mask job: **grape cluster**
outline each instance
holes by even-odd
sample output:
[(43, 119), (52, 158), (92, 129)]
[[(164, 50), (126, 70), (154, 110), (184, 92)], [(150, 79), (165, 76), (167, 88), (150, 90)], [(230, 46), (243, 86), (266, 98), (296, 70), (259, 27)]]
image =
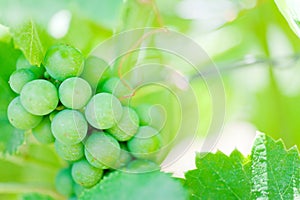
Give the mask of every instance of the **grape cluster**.
[[(30, 130), (36, 139), (43, 144), (54, 143), (55, 150), (60, 157), (70, 163), (70, 168), (62, 170), (57, 176), (57, 182), (67, 182), (68, 187), (72, 189), (74, 184), (89, 188), (98, 183), (106, 171), (127, 166), (129, 162), (139, 159), (149, 161), (155, 161), (155, 155), (162, 147), (162, 137), (159, 131), (160, 127), (155, 127), (155, 120), (162, 121), (160, 111), (153, 109), (151, 105), (141, 105), (135, 108), (122, 104), (120, 100), (128, 89), (117, 76), (106, 77), (96, 81), (94, 72), (91, 67), (85, 67), (85, 60), (80, 51), (69, 45), (60, 44), (50, 47), (46, 53), (42, 66), (19, 66), (10, 77), (9, 83), (13, 91), (19, 94), (8, 106), (8, 118), (11, 124), (18, 129)], [(149, 115), (149, 111), (156, 112), (157, 118), (153, 120)], [(71, 189), (63, 191), (65, 195), (70, 195)], [(96, 82), (100, 83), (96, 89), (91, 85)], [(119, 89), (115, 91), (116, 85), (120, 85)]]

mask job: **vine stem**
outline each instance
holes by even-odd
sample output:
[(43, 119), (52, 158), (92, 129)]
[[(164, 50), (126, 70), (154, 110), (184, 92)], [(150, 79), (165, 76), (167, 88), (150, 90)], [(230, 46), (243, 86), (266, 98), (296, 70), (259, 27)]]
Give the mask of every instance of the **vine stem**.
[[(124, 79), (123, 81), (122, 68), (124, 63), (130, 54), (130, 52), (131, 52), (139, 46), (140, 46), (143, 41), (153, 35), (157, 33), (164, 32), (168, 30), (164, 28), (159, 28), (161, 29), (152, 30), (146, 33), (138, 40), (136, 42), (129, 50), (129, 52), (123, 57), (121, 59), (120, 63), (118, 67), (118, 75), (121, 81), (125, 86), (127, 88), (130, 90), (134, 90), (133, 89)], [(127, 98), (132, 97), (136, 94), (135, 93), (134, 91), (132, 94), (122, 97), (122, 99), (126, 99)]]
[(161, 28), (165, 27), (162, 17), (156, 2), (155, 0), (152, 0), (152, 4), (153, 10), (156, 16), (156, 18), (160, 27), (163, 27)]
[[(259, 64), (265, 64), (265, 66), (270, 66), (275, 69), (286, 69), (296, 65), (296, 63), (300, 61), (300, 53), (295, 53), (295, 54), (287, 56), (275, 58), (271, 59), (272, 58), (267, 58), (253, 57), (241, 59), (239, 60), (231, 61), (228, 63), (217, 63), (218, 69), (220, 73), (224, 73), (233, 71), (234, 70), (253, 66)], [(200, 77), (203, 77), (218, 76), (218, 74), (215, 69), (215, 65), (214, 64), (210, 66), (213, 68), (209, 70), (210, 65), (209, 65), (205, 67), (209, 69), (204, 70), (203, 70), (201, 74), (194, 74), (190, 76), (189, 80), (192, 81)], [(284, 66), (282, 66), (282, 63), (284, 63)]]
[[(127, 88), (132, 91), (134, 89), (123, 79), (121, 69), (122, 71), (123, 64), (128, 57), (130, 53), (133, 50), (142, 44), (143, 41), (152, 35), (161, 32), (167, 32), (169, 31), (167, 27), (165, 27), (163, 20), (156, 2), (155, 0), (150, 0), (149, 2), (145, 1), (145, 3), (149, 3), (150, 2), (157, 21), (160, 27), (160, 29), (151, 31), (143, 35), (131, 48), (128, 54), (127, 54), (122, 58), (118, 67), (118, 75), (120, 79), (120, 80), (125, 86)], [(134, 90), (132, 94), (121, 97), (122, 100), (128, 98), (135, 96), (135, 92)]]
[(11, 194), (30, 193), (36, 193), (45, 194), (50, 196), (57, 200), (64, 200), (65, 198), (61, 195), (57, 193), (53, 190), (51, 188), (39, 185), (34, 185), (15, 183), (0, 183), (0, 194)]

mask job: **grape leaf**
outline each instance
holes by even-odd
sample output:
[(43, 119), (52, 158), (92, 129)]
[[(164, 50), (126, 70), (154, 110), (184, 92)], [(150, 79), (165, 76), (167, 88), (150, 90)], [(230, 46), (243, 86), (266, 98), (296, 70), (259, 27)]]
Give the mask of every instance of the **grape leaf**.
[(215, 154), (209, 153), (205, 155), (198, 154), (196, 158), (196, 163), (197, 169), (187, 172), (185, 176), (186, 180), (185, 184), (189, 190), (191, 199), (278, 199), (300, 199), (300, 164), (299, 153), (295, 147), (287, 151), (284, 146), (281, 140), (275, 141), (269, 137), (263, 134), (259, 134), (252, 149), (252, 155), (248, 158), (244, 158), (236, 149), (229, 157), (220, 152)]
[(24, 139), (24, 132), (17, 130), (10, 125), (7, 116), (6, 112), (9, 102), (13, 99), (15, 95), (10, 88), (8, 81), (10, 75), (15, 69), (17, 59), (20, 55), (20, 51), (14, 49), (12, 43), (0, 43), (0, 92), (1, 90), (0, 97), (0, 125), (1, 129), (0, 136), (0, 152), (8, 153), (11, 154), (15, 152), (19, 146), (23, 143)]
[(118, 171), (112, 173), (106, 177), (97, 185), (90, 189), (85, 191), (79, 199), (82, 200), (98, 199), (107, 200), (128, 200), (126, 199), (135, 200), (141, 200), (139, 199), (148, 200), (166, 200), (164, 199), (180, 200), (187, 199), (187, 193), (181, 184), (180, 181), (173, 178), (169, 175), (161, 172), (155, 172), (138, 174), (132, 173), (127, 173)]
[(32, 20), (30, 20), (26, 22), (21, 24), (16, 27), (12, 28), (12, 34), (14, 41), (15, 47), (21, 49), (28, 61), (33, 65), (40, 65), (43, 59), (44, 55), (44, 49), (40, 40), (38, 32), (36, 26)]
[(197, 169), (190, 171), (186, 174), (186, 184), (192, 194), (192, 199), (249, 199), (250, 191), (250, 184), (246, 173), (243, 168), (243, 162), (244, 158), (236, 149), (229, 157), (220, 152), (215, 153), (217, 154), (209, 153), (205, 155), (197, 154), (196, 163)]
[(10, 125), (9, 121), (5, 119), (5, 120), (0, 121), (1, 132), (0, 141), (0, 152), (4, 152), (7, 153), (12, 154), (17, 151), (18, 147), (24, 142), (24, 131), (23, 131), (16, 129), (11, 125)]
[(251, 161), (251, 183), (252, 187), (251, 191), (254, 199), (262, 199), (266, 198), (273, 199), (300, 199), (300, 163), (299, 154), (296, 148), (292, 148), (287, 152), (281, 140), (275, 142), (275, 141), (265, 135), (259, 134), (255, 142), (252, 150)]

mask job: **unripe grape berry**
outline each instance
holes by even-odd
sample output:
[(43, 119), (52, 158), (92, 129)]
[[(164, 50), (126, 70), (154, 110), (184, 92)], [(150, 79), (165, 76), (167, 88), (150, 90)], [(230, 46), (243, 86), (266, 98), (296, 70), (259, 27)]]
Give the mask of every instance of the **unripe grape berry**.
[(73, 179), (76, 183), (80, 185), (88, 188), (93, 186), (98, 183), (101, 178), (103, 174), (103, 170), (98, 168), (96, 168), (89, 164), (90, 163), (86, 160), (82, 160), (75, 162), (72, 167), (72, 175)]
[(69, 145), (77, 144), (83, 140), (87, 133), (88, 127), (88, 125), (84, 117), (79, 111), (66, 109), (66, 110), (61, 111), (57, 114), (55, 116), (51, 124), (51, 129), (54, 136), (58, 141), (64, 144)]
[(78, 76), (82, 73), (84, 65), (84, 60), (83, 56), (79, 50), (71, 46), (62, 44), (58, 44), (53, 46), (48, 49), (45, 56), (44, 63), (46, 69), (50, 76), (57, 80), (62, 81), (69, 77)]
[(38, 79), (39, 80), (34, 80), (24, 85), (20, 94), (21, 102), (24, 108), (29, 112), (36, 115), (45, 115), (50, 113), (55, 109), (58, 104), (58, 96), (56, 87), (50, 82), (46, 80)]
[(116, 77), (114, 77), (109, 79), (103, 84), (102, 89), (102, 91), (105, 92), (110, 93), (119, 98), (129, 96), (133, 93), (132, 92), (129, 87), (125, 85), (123, 81)]
[(130, 139), (134, 136), (138, 129), (139, 125), (139, 118), (136, 112), (132, 109), (128, 107), (123, 107), (123, 111), (121, 119), (118, 121), (116, 125), (107, 130), (110, 134), (114, 136), (117, 140), (122, 141), (126, 141)]
[(22, 53), (18, 58), (16, 63), (16, 67), (17, 71), (19, 69), (25, 69), (23, 68), (27, 69), (26, 68), (28, 69), (32, 66), (29, 62)]
[(89, 163), (93, 166), (97, 168), (104, 169), (109, 169), (109, 167), (104, 165), (104, 164), (98, 161), (85, 147), (84, 151), (85, 157)]
[(49, 114), (49, 118), (51, 122), (52, 122), (54, 118), (54, 117), (61, 111), (55, 110)]
[(85, 114), (87, 120), (90, 124), (92, 126), (95, 128), (100, 129), (106, 129), (110, 128), (116, 124), (120, 119), (122, 115), (123, 109), (121, 104), (119, 100), (114, 96), (108, 93), (99, 93), (92, 97), (86, 107)]
[(165, 112), (163, 108), (157, 105), (142, 104), (142, 105), (137, 106), (136, 109), (135, 109), (140, 119), (140, 124), (143, 126), (150, 126), (158, 130), (159, 131), (164, 127), (166, 120), (166, 116)]
[(88, 82), (81, 78), (75, 77), (71, 77), (73, 78), (69, 78), (62, 82), (62, 83), (59, 88), (59, 97), (61, 101), (61, 102), (65, 107), (75, 109), (79, 109), (85, 106), (91, 97), (92, 95), (92, 90)]
[(35, 76), (35, 78), (41, 78), (43, 75), (45, 71), (45, 69), (43, 65), (39, 66), (34, 66), (30, 64), (28, 60), (27, 60), (23, 54), (18, 58), (16, 65), (16, 68), (17, 70), (22, 69), (27, 69), (31, 71), (32, 71)]
[(58, 192), (63, 195), (67, 197), (70, 197), (73, 193), (73, 181), (71, 173), (71, 170), (69, 168), (65, 168), (65, 169), (60, 170), (56, 176), (55, 183), (55, 187)]
[(55, 149), (58, 155), (63, 159), (69, 161), (75, 161), (81, 159), (84, 155), (84, 147), (82, 143), (80, 143), (72, 145), (66, 145), (62, 143), (57, 140), (56, 140), (54, 144), (55, 144)]
[(119, 158), (116, 163), (114, 167), (114, 169), (119, 169), (125, 166), (132, 160), (132, 156), (131, 155), (129, 151), (128, 153), (128, 149), (127, 146), (123, 143), (120, 144), (121, 150)]
[(131, 153), (136, 157), (141, 159), (154, 160), (155, 158), (155, 153), (158, 153), (162, 146), (162, 140), (161, 136), (157, 130), (149, 126), (143, 126), (139, 128), (137, 133), (132, 139), (128, 141), (128, 148)]
[[(104, 132), (95, 132), (86, 140), (85, 145), (85, 152), (86, 154), (90, 154), (90, 156), (87, 156), (88, 160), (90, 164), (96, 167), (102, 167), (101, 165), (108, 167), (114, 167), (116, 162), (119, 158), (120, 154), (120, 146), (118, 142), (118, 141), (108, 134)], [(99, 166), (98, 163), (102, 164)]]
[(25, 110), (21, 103), (20, 98), (21, 97), (17, 97), (11, 101), (8, 107), (7, 113), (8, 117), (9, 120), (12, 125), (18, 129), (24, 130), (28, 130), (33, 128), (37, 126), (41, 121), (43, 119), (42, 116), (37, 116), (32, 114)]
[(35, 138), (40, 142), (44, 144), (48, 144), (54, 142), (55, 139), (52, 133), (51, 128), (51, 123), (49, 117), (45, 116), (43, 119), (36, 127), (32, 129), (32, 132)]
[[(73, 188), (75, 194), (77, 197), (81, 196), (82, 192), (84, 191), (84, 187), (74, 182), (73, 186), (74, 190)], [(75, 199), (78, 200), (78, 198)]]
[(11, 89), (15, 92), (19, 94), (21, 91), (24, 85), (29, 82), (35, 79), (35, 75), (34, 74), (31, 70), (27, 69), (19, 69), (17, 70), (11, 74), (10, 79), (9, 77), (9, 82)]
[(103, 82), (101, 81), (108, 79), (111, 75), (111, 70), (107, 62), (97, 57), (93, 56), (89, 56), (85, 61), (85, 63), (83, 71), (81, 75), (81, 77), (87, 81), (93, 89), (94, 90), (96, 89), (100, 81), (101, 84)]
[(127, 165), (126, 169), (128, 172), (135, 173), (142, 173), (154, 171), (159, 170), (160, 167), (155, 163), (148, 160), (137, 159), (132, 161)]

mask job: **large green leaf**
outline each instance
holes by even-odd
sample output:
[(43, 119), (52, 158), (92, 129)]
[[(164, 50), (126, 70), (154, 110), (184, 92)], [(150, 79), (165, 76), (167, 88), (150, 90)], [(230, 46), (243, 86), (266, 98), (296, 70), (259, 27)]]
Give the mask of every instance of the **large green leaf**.
[(10, 88), (8, 82), (10, 74), (15, 70), (16, 61), (20, 54), (20, 51), (14, 49), (12, 43), (0, 43), (0, 101), (0, 125), (1, 129), (0, 136), (0, 152), (14, 153), (16, 151), (20, 144), (22, 144), (24, 139), (24, 132), (17, 130), (10, 125), (7, 116), (6, 112), (9, 102), (13, 99), (15, 95)]
[(99, 184), (95, 186), (91, 189), (84, 192), (80, 199), (81, 200), (101, 199), (102, 200), (129, 200), (154, 200), (164, 200), (168, 199), (173, 200), (183, 200), (187, 198), (187, 193), (179, 181), (174, 178), (170, 177), (170, 175), (159, 172), (154, 172), (138, 174), (133, 173), (133, 174), (122, 172), (113, 172), (108, 176), (103, 179)]
[(5, 120), (0, 121), (1, 132), (0, 139), (0, 152), (2, 152), (12, 154), (16, 152), (21, 144), (23, 144), (24, 140), (24, 131), (23, 131), (16, 129), (10, 124), (8, 120), (4, 119)]
[(252, 150), (251, 161), (251, 185), (252, 199), (300, 199), (300, 164), (299, 153), (296, 148), (293, 148), (288, 151), (286, 151), (282, 141), (275, 141), (265, 135), (259, 134), (255, 142)]
[(186, 186), (189, 188), (191, 199), (274, 199), (300, 199), (300, 162), (299, 153), (296, 148), (286, 150), (281, 140), (275, 141), (269, 137), (263, 134), (259, 134), (256, 139), (252, 151), (252, 155), (248, 158), (244, 158), (236, 149), (229, 157), (220, 152), (215, 154), (209, 153), (202, 157), (199, 153), (196, 159), (196, 163), (197, 169), (190, 171), (186, 173)]
[(242, 156), (238, 151), (234, 151), (229, 157), (221, 152), (217, 152), (216, 154), (209, 153), (204, 155), (198, 154), (196, 158), (196, 163), (197, 169), (190, 171), (186, 174), (186, 185), (190, 190), (192, 199), (249, 199), (250, 195), (250, 184), (247, 176), (244, 170), (243, 166), (243, 162), (244, 158)]
[(23, 53), (29, 62), (33, 65), (40, 65), (43, 59), (44, 55), (44, 47), (43, 47), (41, 42), (39, 36), (35, 23), (31, 20), (28, 21), (17, 26), (12, 29), (12, 33), (14, 41), (15, 47), (21, 49)]

